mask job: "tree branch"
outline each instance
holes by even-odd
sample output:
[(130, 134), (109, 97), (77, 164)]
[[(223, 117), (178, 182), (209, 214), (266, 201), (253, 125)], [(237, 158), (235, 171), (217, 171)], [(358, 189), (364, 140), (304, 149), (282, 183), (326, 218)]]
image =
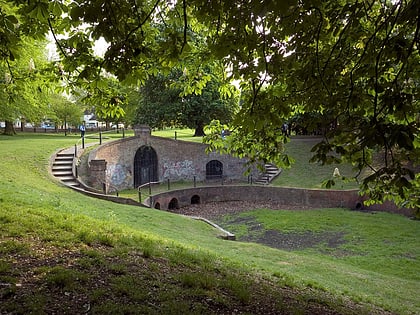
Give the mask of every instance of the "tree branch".
[[(420, 26), (420, 19), (417, 19), (416, 29), (415, 32), (414, 37), (408, 50), (407, 49), (407, 54), (406, 61), (408, 62), (409, 57), (410, 57), (413, 52), (416, 41), (417, 40), (418, 41), (419, 40)], [(404, 62), (402, 66), (396, 76), (393, 83), (396, 84), (398, 79), (404, 68), (404, 64), (405, 66)], [(417, 17), (420, 17), (420, 5), (417, 12)], [(417, 49), (420, 49), (420, 47), (417, 47)]]
[[(375, 117), (381, 113), (386, 106), (386, 104), (385, 104), (378, 110), (379, 84), (379, 66), (382, 55), (388, 42), (392, 32), (394, 29), (402, 9), (402, 5), (401, 7), (400, 5), (396, 15), (391, 24), (390, 28), (386, 32), (386, 36), (383, 40), (379, 51), (376, 57), (375, 70), (375, 85), (374, 108), (374, 115)], [(386, 21), (392, 17), (396, 9), (397, 5), (396, 3), (393, 8), (392, 12), (389, 15), (385, 20)], [(389, 24), (382, 24), (381, 26), (385, 25), (386, 26)]]
[[(315, 7), (313, 7), (318, 13), (320, 17), (319, 21), (318, 26), (316, 41), (316, 58), (317, 70), (321, 80), (322, 84), (326, 90), (328, 95), (331, 95), (331, 93), (323, 78), (323, 73), (326, 67), (326, 65), (325, 64), (321, 73), (320, 69), (320, 65), (319, 48), (320, 35), (323, 21), (323, 15), (320, 9)], [(333, 49), (334, 51), (334, 46), (331, 52), (330, 57), (332, 54)], [(329, 62), (327, 59), (327, 63)]]
[(157, 0), (154, 5), (153, 7), (147, 15), (142, 22), (141, 22), (134, 28), (128, 33), (125, 39), (125, 41), (126, 43), (134, 32), (135, 32), (143, 26), (149, 19), (153, 13), (156, 9), (161, 0)]
[(54, 30), (52, 26), (50, 18), (47, 19), (49, 28), (53, 36), (54, 40), (62, 54), (63, 54), (65, 58), (69, 58), (68, 57), (67, 53), (64, 50), (62, 46), (59, 42), (57, 38)]
[(186, 0), (183, 0), (183, 19), (184, 23), (183, 36), (183, 42), (180, 53), (182, 54), (183, 50), (187, 43), (187, 30), (188, 26), (187, 15), (187, 9)]

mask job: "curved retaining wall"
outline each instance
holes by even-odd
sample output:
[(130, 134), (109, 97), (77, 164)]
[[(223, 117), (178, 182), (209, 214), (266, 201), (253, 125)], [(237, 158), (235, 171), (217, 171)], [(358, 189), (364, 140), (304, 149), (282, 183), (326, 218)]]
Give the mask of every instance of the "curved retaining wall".
[(230, 186), (204, 187), (175, 190), (170, 191), (152, 196), (145, 200), (145, 205), (154, 208), (164, 210), (171, 210), (195, 204), (212, 202), (235, 201), (273, 202), (285, 205), (302, 207), (303, 208), (342, 208), (362, 210), (382, 211), (396, 213), (412, 217), (413, 213), (412, 209), (398, 208), (395, 204), (388, 202), (367, 207), (362, 204), (366, 198), (359, 195), (357, 190), (331, 190), (260, 186)]
[(259, 186), (232, 186), (205, 187), (175, 190), (155, 195), (144, 202), (150, 207), (165, 210), (169, 210), (186, 206), (193, 204), (226, 201), (254, 201), (252, 202), (265, 201), (274, 202), (292, 206), (313, 207), (333, 207), (356, 208), (360, 209), (362, 206), (362, 199), (358, 194), (357, 190), (325, 190)]

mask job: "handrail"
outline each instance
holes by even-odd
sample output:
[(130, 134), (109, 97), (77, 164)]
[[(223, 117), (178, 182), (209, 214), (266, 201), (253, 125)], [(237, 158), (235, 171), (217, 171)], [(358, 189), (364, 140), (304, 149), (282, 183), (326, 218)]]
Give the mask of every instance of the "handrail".
[[(149, 192), (148, 197), (151, 198), (152, 198), (151, 186), (153, 183), (153, 185), (157, 184), (161, 184), (163, 182), (157, 181), (155, 182), (150, 182), (142, 184), (137, 187), (139, 200), (140, 204), (141, 202), (141, 188), (148, 186), (149, 188)], [(150, 199), (150, 203), (149, 208), (153, 207), (152, 206), (152, 199)]]
[[(89, 134), (85, 134), (84, 136), (79, 138), (75, 144), (74, 149), (75, 149), (74, 152), (75, 157), (77, 157), (77, 147), (79, 146), (82, 148), (80, 149), (85, 149), (85, 139), (94, 139), (97, 137), (99, 137), (99, 145), (103, 144), (102, 143), (102, 135), (106, 133), (116, 132), (114, 131), (116, 130), (109, 130), (101, 131), (101, 130), (98, 132)], [(122, 138), (125, 138), (125, 128), (121, 128), (122, 132)]]
[(109, 183), (103, 182), (102, 183), (103, 192), (106, 196), (107, 195), (109, 191), (108, 192), (109, 188), (113, 188), (115, 190), (117, 198), (119, 195), (118, 188), (115, 186)]
[(138, 190), (144, 187), (148, 186), (152, 184), (160, 184), (164, 182), (158, 181), (156, 182), (148, 182), (138, 186), (137, 188)]

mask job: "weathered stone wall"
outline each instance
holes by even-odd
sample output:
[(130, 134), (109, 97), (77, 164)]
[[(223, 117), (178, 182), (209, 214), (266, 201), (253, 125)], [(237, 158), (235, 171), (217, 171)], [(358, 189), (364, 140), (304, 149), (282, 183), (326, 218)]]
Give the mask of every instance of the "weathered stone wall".
[(101, 160), (99, 159), (97, 160), (92, 160), (90, 164), (90, 171), (91, 175), (89, 183), (88, 181), (89, 186), (94, 188), (98, 190), (103, 190), (104, 184), (106, 181), (105, 174), (106, 176), (106, 170), (107, 164), (105, 160)]
[(154, 208), (165, 210), (173, 209), (173, 206), (182, 207), (190, 205), (194, 203), (203, 203), (229, 201), (274, 202), (280, 204), (300, 207), (305, 208), (309, 207), (314, 208), (342, 208), (362, 210), (391, 212), (409, 216), (413, 215), (413, 209), (398, 208), (395, 204), (389, 202), (368, 207), (363, 205), (364, 198), (359, 195), (357, 190), (329, 190), (279, 187), (259, 186), (217, 186), (215, 187), (204, 187), (176, 190), (163, 193), (153, 196), (145, 201), (145, 204)]
[[(246, 160), (235, 158), (229, 155), (221, 155), (215, 152), (207, 154), (205, 151), (207, 145), (198, 143), (194, 143), (152, 136), (146, 133), (143, 133), (137, 136), (122, 139), (107, 143), (90, 152), (88, 160), (90, 165), (94, 160), (105, 160), (107, 165), (106, 172), (106, 176), (107, 184), (110, 190), (133, 188), (134, 182), (134, 160), (137, 150), (143, 146), (150, 146), (155, 150), (158, 160), (158, 177), (160, 182), (169, 179), (172, 181), (191, 180), (195, 177), (197, 181), (202, 181), (206, 180), (206, 164), (212, 160), (219, 160), (223, 165), (223, 175), (227, 181), (246, 181), (247, 179), (244, 175)], [(258, 177), (258, 171), (254, 168), (252, 172), (254, 178)], [(98, 176), (90, 172), (89, 177)]]
[[(355, 208), (360, 208), (362, 200), (356, 190), (331, 190), (309, 189), (261, 186), (242, 186), (218, 186), (194, 188), (171, 191), (159, 194), (152, 197), (152, 206), (164, 210), (170, 209), (170, 202), (176, 198), (176, 204), (180, 207), (191, 205), (193, 200), (198, 200), (202, 203), (226, 201), (246, 201), (259, 202), (259, 201), (279, 203), (285, 205), (307, 207), (317, 207), (328, 208), (332, 207)], [(150, 207), (150, 198), (146, 202)]]

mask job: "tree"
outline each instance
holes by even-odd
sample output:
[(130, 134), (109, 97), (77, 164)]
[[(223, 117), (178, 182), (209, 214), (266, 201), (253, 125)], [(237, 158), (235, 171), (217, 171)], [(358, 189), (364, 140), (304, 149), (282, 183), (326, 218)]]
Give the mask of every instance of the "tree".
[(56, 126), (60, 125), (64, 128), (66, 133), (69, 126), (78, 126), (83, 115), (82, 107), (78, 104), (69, 100), (68, 98), (62, 95), (56, 94), (52, 99), (51, 106), (51, 110), (54, 114), (54, 117), (50, 117), (54, 120)]
[[(362, 190), (376, 203), (390, 198), (402, 205), (420, 208), (418, 167), (420, 154), (419, 125), (419, 64), (420, 0), (373, 1), (345, 0), (329, 1), (218, 1), (196, 0), (172, 1), (81, 1), (41, 0), (36, 2), (16, 0), (4, 2), (19, 9), (5, 16), (10, 23), (15, 15), (21, 23), (21, 30), (31, 34), (45, 34), (47, 29), (55, 33), (68, 32), (68, 38), (58, 41), (65, 71), (74, 76), (74, 80), (82, 84), (93, 84), (102, 70), (112, 73), (121, 81), (128, 83), (144, 83), (149, 76), (167, 72), (177, 64), (192, 71), (216, 60), (222, 61), (234, 79), (240, 80), (242, 93), (241, 108), (231, 126), (233, 137), (237, 137), (235, 152), (246, 152), (254, 159), (262, 158), (280, 163), (286, 159), (280, 151), (271, 149), (284, 141), (277, 133), (279, 124), (299, 110), (321, 114), (328, 109), (338, 127), (315, 147), (315, 159), (325, 163), (338, 159), (352, 161), (359, 170), (369, 168), (373, 173), (363, 181)], [(103, 37), (109, 44), (103, 57), (94, 56), (91, 42)], [(203, 77), (192, 84), (191, 93), (197, 93), (205, 86)], [(375, 153), (382, 153), (382, 162), (375, 166), (371, 157)], [(14, 36), (6, 36), (15, 47)], [(201, 34), (204, 38), (197, 43), (196, 34)]]
[(102, 120), (106, 122), (108, 127), (109, 123), (114, 121), (118, 122), (125, 114), (124, 105), (127, 101), (126, 92), (118, 81), (110, 75), (103, 75), (100, 80), (101, 82), (94, 85), (86, 86), (85, 95), (82, 99), (84, 103), (88, 104), (90, 108), (94, 109), (96, 115)]
[(139, 90), (137, 96), (138, 101), (137, 104), (136, 116), (133, 123), (136, 124), (146, 124), (153, 128), (162, 128), (166, 126), (171, 126), (176, 125), (177, 112), (179, 108), (180, 98), (180, 93), (179, 89), (173, 88), (170, 87), (171, 81), (171, 75), (166, 76), (159, 74), (155, 76), (151, 76)]
[(161, 128), (165, 126), (178, 126), (187, 127), (195, 129), (194, 136), (204, 136), (204, 126), (209, 123), (214, 119), (218, 119), (225, 123), (229, 123), (238, 105), (237, 100), (234, 95), (234, 88), (232, 85), (230, 97), (222, 97), (220, 90), (221, 82), (214, 73), (208, 73), (202, 72), (200, 76), (208, 76), (213, 78), (206, 82), (204, 87), (200, 88), (200, 94), (195, 94), (185, 93), (185, 88), (190, 88), (191, 84), (187, 83), (190, 79), (187, 71), (173, 70), (168, 76), (158, 75), (149, 78), (140, 90), (140, 100), (137, 113), (136, 123), (147, 124), (152, 127)]
[(15, 133), (13, 124), (16, 119), (20, 119), (24, 121), (38, 122), (48, 113), (49, 94), (54, 85), (51, 80), (51, 69), (47, 61), (44, 52), (45, 42), (36, 42), (29, 38), (25, 38), (21, 44), (19, 55), (15, 51), (13, 60), (7, 60), (0, 64), (0, 71), (1, 75), (4, 79), (0, 82), (0, 119), (6, 122), (5, 134), (11, 135)]

